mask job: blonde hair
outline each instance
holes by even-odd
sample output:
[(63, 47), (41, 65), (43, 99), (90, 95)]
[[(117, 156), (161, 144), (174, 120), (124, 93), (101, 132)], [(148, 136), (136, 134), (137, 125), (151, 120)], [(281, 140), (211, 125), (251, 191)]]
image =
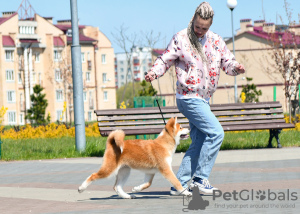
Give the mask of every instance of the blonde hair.
[(187, 31), (188, 36), (192, 47), (193, 48), (198, 52), (203, 62), (207, 62), (207, 60), (203, 52), (203, 48), (201, 43), (199, 41), (194, 31), (194, 26), (193, 24), (195, 19), (197, 15), (201, 16), (199, 17), (206, 20), (211, 18), (213, 21), (214, 12), (212, 8), (208, 2), (202, 2), (196, 9), (194, 15), (191, 20), (188, 26)]

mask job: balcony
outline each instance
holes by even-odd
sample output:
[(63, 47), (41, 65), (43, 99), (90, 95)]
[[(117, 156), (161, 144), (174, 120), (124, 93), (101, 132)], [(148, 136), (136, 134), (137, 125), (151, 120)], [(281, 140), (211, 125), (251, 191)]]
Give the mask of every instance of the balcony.
[(87, 62), (88, 70), (92, 70), (92, 64), (91, 60), (88, 60)]
[(19, 67), (19, 71), (23, 71), (24, 69), (24, 58), (20, 56), (19, 59), (19, 63), (18, 61)]
[(25, 112), (26, 108), (24, 107), (26, 107), (25, 102), (26, 101), (20, 101), (20, 110), (21, 112)]
[(18, 24), (19, 30), (19, 35), (16, 37), (19, 39), (39, 39), (39, 37), (36, 33), (37, 23), (36, 21), (31, 21), (27, 20), (23, 21), (19, 20)]
[(93, 99), (89, 99), (89, 109), (92, 110), (94, 109), (94, 103)]

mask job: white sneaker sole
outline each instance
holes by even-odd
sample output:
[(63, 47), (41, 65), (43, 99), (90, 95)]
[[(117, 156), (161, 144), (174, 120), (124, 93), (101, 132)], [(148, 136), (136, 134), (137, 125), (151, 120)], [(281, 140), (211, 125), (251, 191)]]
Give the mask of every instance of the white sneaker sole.
[(191, 189), (196, 186), (197, 188), (198, 186), (199, 191), (206, 194), (213, 194), (214, 189), (215, 190), (219, 190), (217, 188), (207, 189), (201, 187), (192, 183), (190, 185), (190, 189)]

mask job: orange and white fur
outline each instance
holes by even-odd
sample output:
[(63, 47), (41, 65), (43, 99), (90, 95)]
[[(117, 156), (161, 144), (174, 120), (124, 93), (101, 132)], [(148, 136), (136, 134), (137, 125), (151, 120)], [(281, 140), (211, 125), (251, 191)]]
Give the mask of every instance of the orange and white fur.
[(188, 136), (189, 130), (181, 127), (179, 123), (177, 123), (177, 118), (171, 118), (168, 122), (163, 130), (157, 138), (153, 140), (128, 140), (124, 141), (125, 133), (121, 130), (117, 130), (110, 133), (107, 140), (105, 153), (103, 159), (103, 163), (99, 171), (90, 175), (82, 184), (78, 189), (79, 193), (83, 192), (92, 182), (98, 179), (105, 178), (116, 173), (117, 173), (114, 189), (119, 196), (126, 199), (132, 199), (136, 196), (125, 193), (122, 188), (129, 176), (131, 168), (145, 172), (145, 176), (144, 183), (133, 188), (131, 192), (139, 192), (147, 188), (151, 185), (154, 176), (156, 172), (160, 172), (177, 190), (178, 194), (185, 195), (192, 195), (189, 191), (185, 190), (174, 174), (171, 165), (172, 157), (181, 138), (187, 138)]

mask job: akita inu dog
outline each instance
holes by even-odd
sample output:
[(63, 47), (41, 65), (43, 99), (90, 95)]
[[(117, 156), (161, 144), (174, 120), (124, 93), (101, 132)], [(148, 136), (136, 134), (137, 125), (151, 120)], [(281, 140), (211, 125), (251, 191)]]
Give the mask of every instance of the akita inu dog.
[(105, 153), (103, 159), (103, 163), (99, 171), (90, 175), (81, 185), (78, 190), (79, 193), (83, 192), (92, 182), (98, 179), (105, 178), (111, 175), (115, 172), (117, 173), (114, 189), (119, 196), (126, 199), (132, 199), (136, 196), (125, 193), (122, 188), (129, 176), (131, 168), (145, 172), (145, 178), (144, 183), (133, 188), (131, 192), (139, 192), (147, 188), (151, 185), (154, 176), (156, 172), (159, 172), (175, 187), (179, 194), (186, 195), (193, 195), (189, 191), (184, 189), (174, 174), (171, 166), (172, 158), (177, 146), (180, 142), (180, 139), (186, 139), (188, 136), (189, 130), (181, 127), (179, 123), (177, 123), (177, 117), (169, 120), (165, 127), (157, 138), (153, 140), (128, 140), (124, 141), (125, 133), (121, 130), (117, 130), (110, 133), (107, 139)]

